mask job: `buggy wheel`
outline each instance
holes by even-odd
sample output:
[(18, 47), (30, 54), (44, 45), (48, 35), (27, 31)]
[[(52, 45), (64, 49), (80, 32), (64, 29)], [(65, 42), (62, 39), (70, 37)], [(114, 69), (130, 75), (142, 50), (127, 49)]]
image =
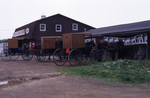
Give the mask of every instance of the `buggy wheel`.
[(32, 59), (33, 57), (33, 55), (31, 51), (29, 50), (25, 50), (24, 52), (23, 50), (22, 56), (23, 60), (28, 61)]
[(101, 55), (102, 57), (102, 52), (101, 51), (97, 49), (93, 49), (90, 53), (89, 57), (91, 62), (94, 63), (95, 63), (102, 60)]
[(16, 61), (19, 57), (19, 53), (11, 53), (11, 60)]
[(12, 54), (10, 50), (6, 49), (5, 49), (1, 52), (1, 56), (2, 60), (7, 61), (9, 61), (11, 58), (11, 54)]
[(34, 58), (37, 62), (38, 60), (38, 51), (40, 50), (35, 50), (34, 54)]
[(64, 53), (66, 52), (60, 49), (57, 49), (53, 54), (53, 62), (58, 66), (63, 66), (67, 61), (67, 56), (66, 55), (68, 54)]
[(36, 60), (39, 61), (46, 61), (46, 58), (49, 57), (50, 57), (49, 52), (48, 51), (44, 49), (41, 49), (37, 51), (36, 54)]
[(83, 64), (83, 53), (78, 49), (74, 49), (72, 50), (71, 50), (68, 56), (68, 59), (71, 66), (79, 66)]

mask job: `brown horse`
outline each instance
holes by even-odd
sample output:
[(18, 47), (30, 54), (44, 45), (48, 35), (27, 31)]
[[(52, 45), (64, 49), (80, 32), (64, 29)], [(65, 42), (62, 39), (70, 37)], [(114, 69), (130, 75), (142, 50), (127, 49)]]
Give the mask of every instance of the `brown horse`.
[(123, 58), (122, 52), (124, 45), (122, 41), (122, 40), (117, 41), (119, 42), (109, 42), (102, 40), (100, 40), (97, 44), (97, 48), (100, 50), (104, 50), (109, 52), (111, 55), (112, 60), (115, 60), (116, 56), (117, 51), (118, 53), (118, 58)]

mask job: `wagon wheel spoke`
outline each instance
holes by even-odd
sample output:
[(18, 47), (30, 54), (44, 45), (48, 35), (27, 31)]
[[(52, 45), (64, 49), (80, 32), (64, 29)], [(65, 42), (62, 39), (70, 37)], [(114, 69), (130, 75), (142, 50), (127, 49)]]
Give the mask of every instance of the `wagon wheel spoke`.
[(25, 50), (24, 52), (23, 50), (22, 56), (23, 60), (28, 61), (32, 59), (33, 57), (33, 55), (31, 51), (29, 50)]
[(11, 60), (13, 60), (14, 61), (18, 59), (19, 57), (19, 53), (11, 53), (11, 57), (12, 55)]
[(34, 54), (34, 58), (37, 62), (38, 60), (38, 51), (40, 50), (35, 50)]
[(44, 61), (45, 57), (46, 59), (44, 52), (44, 51), (45, 50), (42, 49), (38, 50), (36, 57), (37, 55), (37, 61)]
[(83, 56), (82, 52), (78, 49), (75, 49), (71, 50), (68, 56), (68, 59), (71, 66), (78, 66), (83, 64)]
[(12, 55), (11, 56), (12, 52), (10, 50), (6, 49), (5, 49), (1, 52), (1, 56), (2, 60), (7, 61), (9, 61), (10, 60)]
[(41, 49), (37, 51), (36, 55), (36, 59), (37, 61), (41, 61), (41, 62), (50, 60), (50, 52), (49, 54), (48, 50), (45, 49)]
[(92, 63), (97, 63), (95, 62), (101, 61), (102, 57), (101, 58), (102, 54), (101, 50), (95, 49), (94, 49), (91, 51), (89, 56)]
[(53, 54), (53, 60), (55, 64), (59, 66), (63, 66), (66, 62), (67, 61), (65, 52), (62, 50), (61, 49), (57, 49)]

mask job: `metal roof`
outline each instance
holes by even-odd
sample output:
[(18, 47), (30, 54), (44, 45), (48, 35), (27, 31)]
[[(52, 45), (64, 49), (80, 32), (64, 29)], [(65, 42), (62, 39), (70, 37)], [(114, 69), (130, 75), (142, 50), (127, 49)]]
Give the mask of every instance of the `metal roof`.
[(145, 21), (133, 23), (120, 25), (113, 26), (100, 28), (94, 29), (87, 31), (88, 32), (92, 33), (93, 36), (105, 36), (120, 37), (129, 37), (134, 36), (139, 34), (148, 33), (150, 32), (150, 19), (149, 21)]

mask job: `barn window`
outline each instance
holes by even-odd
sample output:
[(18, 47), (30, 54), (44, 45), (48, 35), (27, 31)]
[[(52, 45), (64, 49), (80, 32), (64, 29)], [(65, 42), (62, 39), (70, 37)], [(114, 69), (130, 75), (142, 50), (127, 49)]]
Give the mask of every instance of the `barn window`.
[(62, 30), (62, 25), (60, 24), (56, 24), (56, 32), (61, 32)]
[(46, 24), (40, 24), (40, 31), (46, 31)]
[(73, 31), (77, 31), (78, 29), (78, 24), (77, 23), (73, 23), (72, 25), (72, 29)]

